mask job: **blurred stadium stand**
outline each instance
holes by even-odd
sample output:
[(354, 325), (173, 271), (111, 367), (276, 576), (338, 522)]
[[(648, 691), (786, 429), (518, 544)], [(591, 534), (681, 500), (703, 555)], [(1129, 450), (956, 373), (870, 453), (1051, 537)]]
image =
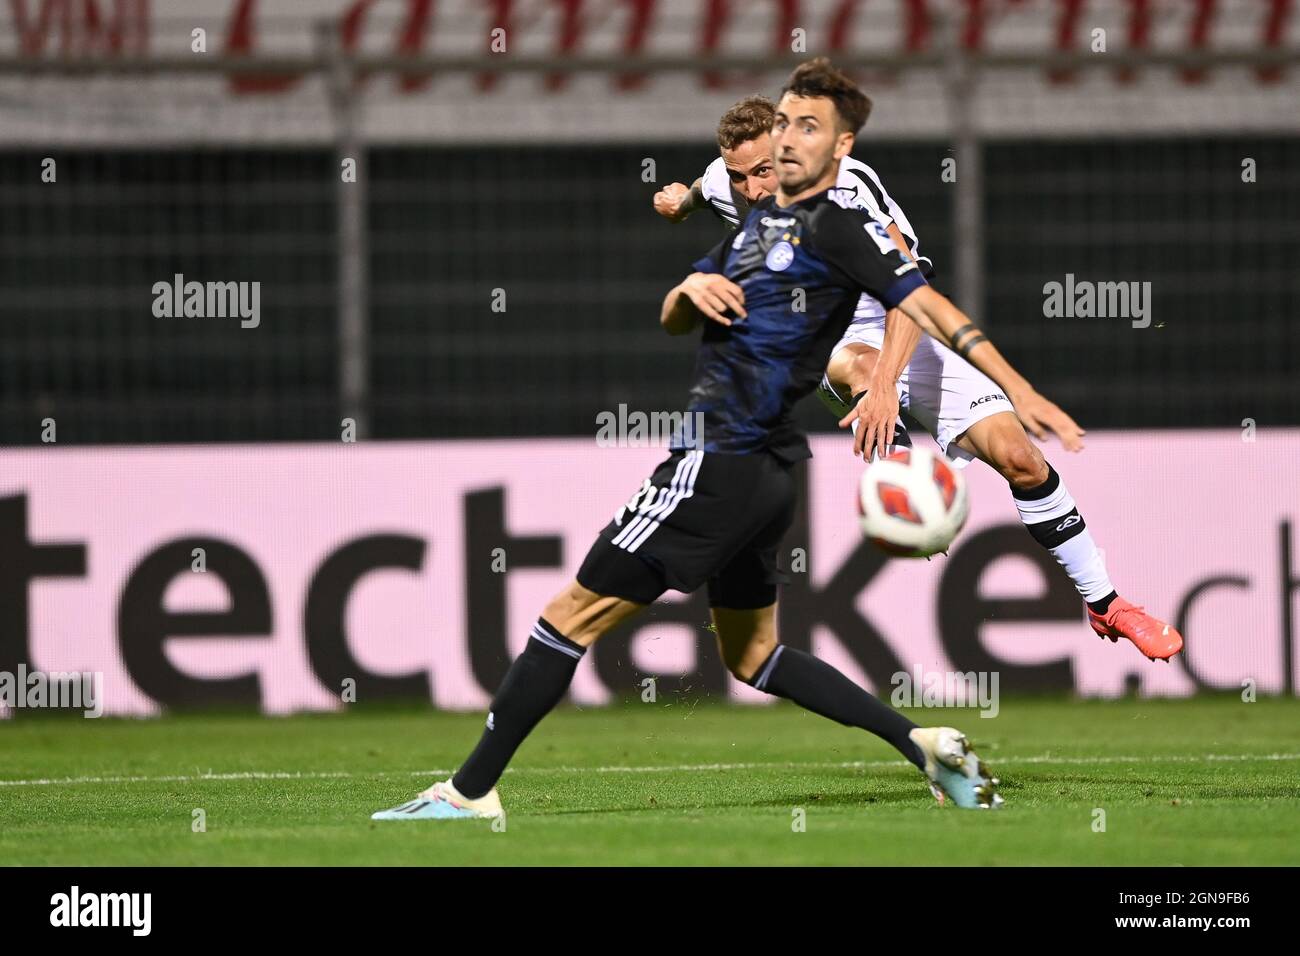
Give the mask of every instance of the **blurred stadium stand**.
[[(0, 444), (38, 444), (42, 417), (57, 417), (60, 443), (327, 439), (338, 437), (334, 160), (328, 150), (56, 151), (61, 187), (51, 190), (32, 176), (45, 152), (0, 151)], [(370, 150), (371, 428), (375, 438), (590, 434), (596, 411), (625, 402), (632, 408), (676, 408), (683, 402), (692, 349), (659, 333), (656, 313), (663, 293), (722, 231), (711, 213), (672, 227), (651, 212), (653, 189), (635, 177), (643, 154), (654, 155), (663, 181), (694, 179), (711, 157), (708, 142), (647, 147), (395, 147)], [(986, 147), (986, 320), (1000, 345), (1039, 387), (1068, 405), (1088, 427), (1238, 426), (1244, 416), (1272, 426), (1300, 422), (1300, 137), (990, 143)], [(885, 143), (858, 148), (910, 215), (938, 269), (936, 285), (951, 293), (951, 193), (935, 185), (944, 143)], [(157, 321), (150, 312), (152, 283), (176, 274), (260, 279), (264, 324), (253, 334), (226, 320)], [(1042, 285), (1066, 275), (1151, 280), (1157, 328), (1135, 331), (1122, 318), (1044, 322)], [(1245, 155), (1269, 172), (1251, 185), (1232, 174)], [(834, 428), (817, 405), (804, 416), (813, 429)], [(495, 287), (506, 291), (505, 313), (489, 308)]]
[[(321, 76), (306, 76), (285, 96), (235, 96), (209, 61), (194, 60), (195, 75), (123, 67), (125, 42), (81, 51), (120, 74), (47, 78), (75, 62), (58, 19), (35, 20), (44, 4), (0, 40), (0, 280), (0, 445), (39, 444), (43, 417), (56, 418), (60, 444), (337, 439), (346, 407), (341, 344), (339, 149)], [(1248, 69), (1215, 78), (1191, 110), (1168, 65), (1136, 84), (1085, 83), (1066, 109), (1039, 67), (989, 77), (978, 135), (984, 175), (946, 185), (936, 174), (957, 139), (935, 69), (867, 82), (878, 108), (855, 154), (872, 164), (911, 218), (938, 269), (937, 285), (979, 316), (1028, 378), (1094, 428), (1300, 425), (1300, 113), (1276, 122), (1296, 100), (1294, 67), (1277, 84), (1256, 83)], [(577, 77), (573, 93), (538, 94), (539, 73), (503, 79), (528, 96), (439, 97), (453, 80), (397, 95), (392, 63), (384, 80), (371, 79), (360, 112), (387, 131), (364, 142), (368, 436), (390, 438), (591, 434), (598, 410), (681, 408), (692, 350), (657, 331), (660, 296), (722, 232), (709, 213), (672, 227), (651, 211), (651, 194), (668, 181), (691, 182), (713, 156), (709, 119), (745, 89), (701, 92), (679, 134), (654, 103), (606, 95), (612, 76)], [(263, 42), (284, 54), (311, 56), (313, 16), (356, 11), (361, 51), (380, 52), (419, 4), (358, 5), (316, 0), (264, 5)], [(1070, 274), (1100, 281), (1151, 281), (1154, 327), (1136, 331), (1123, 319), (1044, 320), (1042, 285)], [(186, 279), (261, 281), (263, 322), (254, 332), (225, 319), (157, 320), (151, 313), (153, 282)], [(248, 62), (253, 5), (176, 2), (151, 30), (120, 31), (180, 63), (195, 21)], [(1245, 0), (1223, 0), (1214, 38), (1233, 55), (1251, 56), (1259, 12)], [(1008, 41), (1044, 54), (1053, 6), (1024, 3), (1005, 22)], [(895, 44), (908, 16), (898, 4), (862, 11), (861, 42)], [(982, 236), (954, 240), (956, 191), (974, 188), (983, 210)], [(668, 0), (659, 33), (697, 43), (696, 3)], [(975, 245), (982, 251), (982, 302), (962, 301), (955, 259)], [(433, 40), (477, 50), (481, 31), (463, 15), (427, 29)], [(1150, 28), (1154, 46), (1185, 52), (1189, 43), (1167, 17)], [(485, 137), (438, 125), (457, 110), (482, 110)], [(1088, 8), (1123, 37), (1130, 5), (1106, 0)], [(698, 88), (697, 76), (654, 77), (667, 100)], [(753, 22), (733, 45), (753, 56), (767, 23)], [(816, 431), (835, 427), (815, 402), (804, 403), (803, 420)], [(550, 103), (566, 132), (552, 142), (538, 120)], [(58, 160), (58, 187), (39, 181), (42, 158)], [(751, 87), (776, 92), (782, 72), (754, 76)], [(522, 43), (550, 53), (550, 25)], [(511, 141), (500, 134), (512, 118), (532, 124)], [(1257, 182), (1241, 182), (1242, 158), (1257, 161)], [(644, 158), (656, 160), (657, 183), (641, 181)], [(822, 1), (806, 5), (820, 18), (840, 8)], [(506, 292), (506, 312), (491, 310), (494, 289)], [(1158, 133), (1141, 134), (1144, 108)], [(1008, 132), (1019, 121), (1041, 133)], [(1083, 124), (1070, 109), (1092, 109)], [(1113, 112), (1114, 128), (1093, 122)]]

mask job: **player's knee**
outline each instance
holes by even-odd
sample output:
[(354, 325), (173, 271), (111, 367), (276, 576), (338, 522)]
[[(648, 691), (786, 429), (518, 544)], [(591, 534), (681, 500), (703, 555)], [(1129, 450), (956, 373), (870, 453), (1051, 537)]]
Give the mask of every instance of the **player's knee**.
[(1036, 487), (1048, 479), (1049, 472), (1047, 462), (1039, 449), (1026, 437), (1004, 443), (999, 450), (998, 461), (999, 470), (1014, 488), (1023, 489)]
[(849, 362), (850, 370), (849, 380), (861, 382), (870, 378), (874, 372), (879, 356), (878, 350), (870, 349), (865, 349), (855, 352)]
[(588, 591), (575, 581), (571, 581), (548, 602), (543, 612), (543, 616), (554, 623), (559, 624), (558, 618), (566, 619), (583, 606), (583, 596)]
[(609, 626), (609, 615), (603, 605), (615, 603), (616, 599), (605, 598), (584, 587), (576, 581), (571, 581), (567, 586), (554, 596), (542, 611), (542, 617), (561, 634), (573, 641), (584, 646), (590, 646)]
[(774, 635), (760, 635), (753, 638), (746, 644), (729, 648), (724, 642), (719, 642), (724, 662), (729, 672), (738, 680), (750, 684), (776, 647), (776, 639)]
[(566, 636), (570, 636), (568, 630), (572, 619), (579, 605), (576, 600), (576, 595), (572, 593), (571, 585), (554, 596), (542, 610), (541, 617), (554, 626), (558, 631)]

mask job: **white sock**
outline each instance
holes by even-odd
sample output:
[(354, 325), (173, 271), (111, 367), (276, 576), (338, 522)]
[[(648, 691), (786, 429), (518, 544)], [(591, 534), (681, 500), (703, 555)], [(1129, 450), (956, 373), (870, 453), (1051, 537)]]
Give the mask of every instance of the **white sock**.
[(1077, 589), (1087, 603), (1100, 600), (1114, 591), (1102, 556), (1075, 505), (1073, 498), (1055, 470), (1049, 464), (1049, 476), (1043, 484), (1031, 489), (1013, 490), (1013, 497), (1022, 521), (1032, 536), (1049, 551), (1074, 582)]

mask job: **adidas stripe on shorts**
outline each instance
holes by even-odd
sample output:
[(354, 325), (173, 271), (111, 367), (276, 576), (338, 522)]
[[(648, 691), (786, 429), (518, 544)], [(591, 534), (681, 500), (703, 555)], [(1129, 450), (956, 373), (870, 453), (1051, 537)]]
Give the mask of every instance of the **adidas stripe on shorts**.
[(785, 580), (777, 565), (778, 547), (796, 512), (796, 484), (791, 466), (768, 452), (735, 455), (684, 449), (670, 454), (601, 531), (576, 575), (579, 584), (597, 593), (648, 605), (668, 589), (691, 593), (707, 583), (711, 606), (738, 609), (764, 608), (776, 601), (777, 586)]

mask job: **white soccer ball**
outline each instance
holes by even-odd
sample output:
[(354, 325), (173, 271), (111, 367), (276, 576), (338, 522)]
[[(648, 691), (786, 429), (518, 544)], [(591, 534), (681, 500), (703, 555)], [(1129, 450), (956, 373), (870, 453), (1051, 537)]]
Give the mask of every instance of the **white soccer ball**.
[(923, 447), (898, 450), (868, 465), (859, 482), (858, 507), (862, 532), (882, 550), (894, 556), (926, 557), (946, 550), (965, 523), (969, 508), (967, 486), (961, 474), (942, 457)]

